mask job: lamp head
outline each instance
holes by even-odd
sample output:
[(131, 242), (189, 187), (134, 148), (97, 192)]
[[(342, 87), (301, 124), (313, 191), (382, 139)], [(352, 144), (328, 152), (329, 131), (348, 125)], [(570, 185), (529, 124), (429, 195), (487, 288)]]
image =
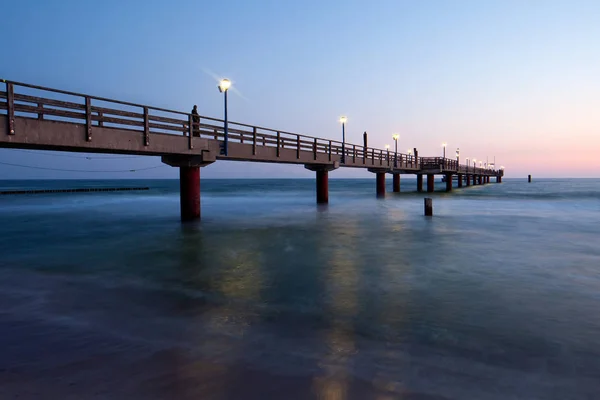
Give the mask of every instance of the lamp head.
[(385, 146), (386, 149), (389, 149), (390, 147), (389, 143), (388, 145), (387, 143)]
[(393, 139), (397, 141), (399, 138), (399, 134), (393, 134)]
[(339, 119), (340, 123), (344, 124), (345, 123), (347, 122), (347, 117), (345, 116), (341, 116)]
[(448, 144), (444, 142), (443, 144), (442, 142), (442, 146), (445, 148), (447, 145)]
[(219, 83), (218, 88), (221, 93), (224, 92), (226, 92), (231, 86), (231, 81), (228, 79), (222, 79)]

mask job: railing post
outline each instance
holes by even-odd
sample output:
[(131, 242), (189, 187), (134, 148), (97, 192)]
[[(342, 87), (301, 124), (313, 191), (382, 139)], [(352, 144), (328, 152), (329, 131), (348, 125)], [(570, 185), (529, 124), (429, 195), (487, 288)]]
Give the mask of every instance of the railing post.
[(356, 145), (353, 145), (353, 163), (355, 163), (356, 153)]
[(375, 165), (375, 149), (372, 149), (372, 165)]
[(243, 145), (244, 141), (244, 135), (243, 131), (240, 131), (240, 143), (242, 143)]
[(297, 159), (300, 159), (300, 146), (301, 144), (300, 139), (300, 135), (297, 135)]
[(314, 138), (313, 149), (314, 160), (317, 160), (317, 138)]
[(218, 132), (217, 128), (214, 128), (214, 140), (218, 140)]
[(86, 117), (86, 141), (89, 141), (88, 142), (92, 140), (92, 121), (91, 104), (91, 100), (89, 96), (85, 96)]
[(188, 117), (188, 141), (189, 149), (193, 149), (193, 144), (192, 140), (194, 128), (193, 125), (193, 118), (192, 114), (189, 114)]
[(144, 145), (147, 146), (149, 145), (149, 122), (148, 107), (144, 107), (143, 112), (144, 110)]
[(277, 135), (277, 150), (276, 154), (279, 159), (280, 156), (280, 146), (281, 140), (280, 133), (278, 130)]
[(103, 117), (103, 113), (101, 112), (97, 112), (99, 120), (98, 121), (98, 125), (99, 127), (103, 127), (103, 123), (102, 119)]
[(14, 88), (12, 83), (6, 83), (7, 95), (7, 102), (8, 124), (8, 135), (15, 135), (15, 125), (14, 102)]
[(253, 145), (252, 154), (255, 155), (256, 155), (256, 144), (257, 128), (255, 127), (253, 127)]
[(38, 108), (38, 120), (43, 120), (43, 110), (44, 106), (43, 103), (39, 103), (37, 104)]
[(383, 165), (383, 152), (381, 149), (380, 152), (379, 157), (380, 161), (380, 165)]
[(328, 146), (329, 161), (333, 160), (332, 159), (332, 142), (330, 139), (328, 144), (329, 148)]

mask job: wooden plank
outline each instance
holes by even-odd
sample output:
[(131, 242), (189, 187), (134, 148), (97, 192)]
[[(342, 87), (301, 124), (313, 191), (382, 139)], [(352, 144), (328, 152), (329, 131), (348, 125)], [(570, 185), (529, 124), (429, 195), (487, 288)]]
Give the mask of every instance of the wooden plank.
[[(103, 116), (102, 119), (103, 122), (108, 123), (123, 125), (134, 126), (136, 127), (143, 128), (143, 121), (134, 121), (132, 120), (113, 117), (109, 117)], [(97, 119), (100, 117), (96, 116), (92, 116), (92, 119)], [(149, 127), (152, 128), (154, 124), (149, 124)]]
[(85, 97), (86, 120), (86, 141), (89, 141), (88, 142), (92, 140), (92, 116), (91, 101), (90, 97)]
[(8, 118), (8, 135), (15, 135), (15, 126), (14, 122), (15, 116), (14, 91), (13, 83), (7, 83), (7, 106), (8, 114), (7, 112)]
[(257, 131), (256, 127), (253, 127), (253, 136), (252, 134), (253, 139), (253, 143), (252, 154), (255, 155), (256, 155), (256, 147)]
[[(92, 111), (109, 115), (125, 116), (126, 117), (142, 119), (144, 118), (144, 114), (142, 113), (132, 112), (126, 111), (107, 108), (95, 106), (92, 109)], [(181, 121), (176, 121), (176, 123), (181, 123)]]
[(144, 117), (144, 145), (147, 146), (149, 145), (149, 133), (150, 135), (149, 126), (149, 122), (148, 107), (144, 107), (143, 109)]
[(15, 94), (14, 99), (18, 101), (27, 102), (37, 104), (41, 103), (47, 106), (53, 106), (63, 108), (81, 110), (85, 110), (86, 108), (84, 104), (76, 103), (45, 98), (39, 97), (20, 94)]
[(21, 104), (16, 103), (14, 107), (14, 112), (22, 112), (34, 114), (38, 114), (43, 112), (45, 116), (55, 116), (75, 119), (80, 120), (85, 120), (86, 116), (83, 112), (68, 111), (64, 110), (52, 109), (48, 108), (40, 109), (36, 106)]

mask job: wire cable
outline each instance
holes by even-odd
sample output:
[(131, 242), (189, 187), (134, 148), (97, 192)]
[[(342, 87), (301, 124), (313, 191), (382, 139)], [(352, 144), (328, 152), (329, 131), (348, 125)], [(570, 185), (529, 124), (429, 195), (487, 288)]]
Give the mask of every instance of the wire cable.
[(86, 170), (66, 169), (43, 167), (32, 166), (17, 164), (10, 163), (0, 162), (1, 165), (4, 165), (18, 167), (34, 169), (67, 172), (75, 172), (98, 173), (113, 173), (132, 172), (136, 172), (145, 170), (149, 170), (164, 167), (167, 165), (159, 165), (151, 167), (138, 168), (126, 170)]

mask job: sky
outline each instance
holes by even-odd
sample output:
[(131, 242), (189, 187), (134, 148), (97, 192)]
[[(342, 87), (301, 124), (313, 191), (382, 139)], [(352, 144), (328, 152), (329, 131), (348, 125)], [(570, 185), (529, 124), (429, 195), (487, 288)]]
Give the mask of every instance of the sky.
[[(363, 131), (369, 132), (369, 146), (393, 145), (392, 133), (400, 133), (399, 151), (416, 148), (422, 156), (441, 156), (443, 142), (447, 142), (449, 154), (460, 147), (461, 158), (496, 159), (496, 166), (506, 166), (506, 177), (600, 177), (600, 1), (510, 0), (453, 0), (289, 1), (273, 0), (157, 1), (5, 0), (2, 5), (0, 78), (184, 111), (197, 103), (200, 115), (222, 118), (222, 96), (215, 87), (219, 76), (231, 79), (236, 90), (229, 95), (229, 120), (326, 138), (341, 139), (340, 114), (348, 117), (346, 136), (349, 143), (361, 143)], [(177, 178), (178, 169), (162, 165), (158, 157), (122, 157), (0, 149), (0, 162), (41, 168), (37, 169), (0, 165), (0, 179), (95, 178)], [(204, 178), (314, 177), (303, 166), (219, 161), (201, 170)], [(370, 177), (367, 171), (342, 168), (331, 173), (330, 178)], [(68, 169), (82, 172), (52, 171), (44, 168)], [(124, 172), (90, 172), (116, 170)]]

